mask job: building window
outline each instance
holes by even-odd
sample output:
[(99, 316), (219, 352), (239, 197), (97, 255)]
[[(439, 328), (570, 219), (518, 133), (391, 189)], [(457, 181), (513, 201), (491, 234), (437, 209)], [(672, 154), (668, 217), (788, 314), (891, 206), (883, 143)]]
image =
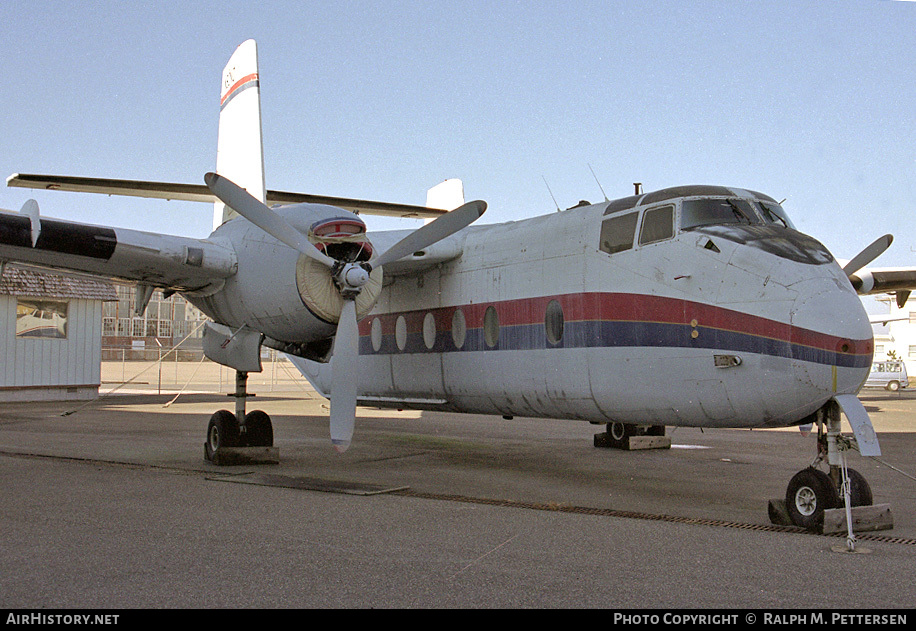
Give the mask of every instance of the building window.
[(67, 335), (68, 302), (64, 302), (40, 300), (24, 298), (17, 300), (16, 337), (65, 339)]
[(908, 347), (908, 359), (916, 359), (916, 345), (911, 345), (909, 346)]
[(132, 319), (131, 337), (145, 337), (146, 331), (146, 322), (144, 318), (136, 317)]

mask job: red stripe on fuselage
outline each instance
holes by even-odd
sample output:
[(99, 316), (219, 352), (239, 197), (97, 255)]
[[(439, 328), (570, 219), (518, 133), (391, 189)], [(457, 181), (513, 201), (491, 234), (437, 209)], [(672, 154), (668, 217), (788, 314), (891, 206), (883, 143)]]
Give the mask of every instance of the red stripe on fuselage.
[(425, 315), (430, 312), (434, 317), (437, 331), (451, 331), (453, 314), (459, 308), (463, 311), (468, 329), (483, 327), (484, 315), (488, 307), (493, 306), (497, 310), (500, 327), (543, 324), (547, 306), (553, 299), (560, 303), (566, 322), (599, 321), (641, 322), (689, 325), (751, 335), (848, 355), (865, 355), (873, 353), (873, 338), (852, 340), (794, 326), (790, 324), (725, 308), (681, 299), (628, 293), (585, 293), (531, 298), (394, 313), (370, 315), (359, 324), (360, 335), (369, 335), (372, 320), (380, 318), (383, 334), (393, 334), (397, 317), (404, 315), (408, 333), (422, 332)]

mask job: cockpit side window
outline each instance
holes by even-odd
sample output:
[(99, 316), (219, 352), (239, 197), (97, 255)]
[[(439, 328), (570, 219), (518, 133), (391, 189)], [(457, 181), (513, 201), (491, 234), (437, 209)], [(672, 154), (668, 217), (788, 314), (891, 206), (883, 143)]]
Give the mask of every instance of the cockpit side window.
[(669, 205), (661, 207), (649, 209), (644, 212), (642, 223), (639, 236), (639, 245), (644, 245), (669, 239), (674, 236), (674, 226), (673, 222), (674, 214), (674, 206)]
[(747, 200), (736, 198), (705, 198), (683, 200), (681, 208), (681, 228), (686, 229), (709, 225), (738, 224), (759, 224), (763, 223), (758, 213)]
[(638, 211), (608, 218), (602, 223), (599, 246), (600, 250), (610, 254), (624, 251), (632, 248), (636, 231)]

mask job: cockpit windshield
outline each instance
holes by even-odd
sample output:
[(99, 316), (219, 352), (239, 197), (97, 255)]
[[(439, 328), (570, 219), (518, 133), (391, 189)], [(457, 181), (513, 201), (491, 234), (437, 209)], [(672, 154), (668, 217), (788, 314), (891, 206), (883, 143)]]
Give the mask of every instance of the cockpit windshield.
[(761, 200), (759, 204), (761, 208), (764, 219), (769, 223), (780, 225), (788, 228), (795, 229), (795, 227), (780, 204), (773, 202), (769, 202)]
[(784, 210), (780, 205), (774, 202), (757, 201), (753, 202), (749, 200), (740, 198), (701, 198), (683, 200), (681, 207), (681, 229), (688, 229), (703, 226), (733, 224), (758, 225), (774, 225), (790, 228), (794, 228)]

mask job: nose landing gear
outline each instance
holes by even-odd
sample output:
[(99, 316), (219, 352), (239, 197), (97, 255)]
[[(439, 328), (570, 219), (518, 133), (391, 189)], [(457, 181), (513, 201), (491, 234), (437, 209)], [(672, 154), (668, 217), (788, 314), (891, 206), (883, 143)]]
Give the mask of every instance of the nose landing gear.
[[(873, 507), (873, 494), (863, 475), (846, 466), (846, 453), (852, 446), (852, 441), (840, 434), (840, 405), (832, 399), (816, 413), (818, 454), (812, 465), (794, 475), (788, 485), (785, 496), (785, 514), (793, 525), (817, 532), (841, 532), (844, 528), (847, 533), (847, 549), (853, 552), (855, 548), (854, 523), (863, 530), (876, 530), (892, 527), (892, 520), (888, 526), (890, 511), (885, 507), (872, 514), (881, 516), (880, 522), (868, 523), (872, 513), (857, 512), (858, 518), (854, 520), (852, 508)], [(774, 508), (771, 501), (771, 520), (779, 524), (780, 511)], [(828, 472), (817, 468), (826, 463)]]

